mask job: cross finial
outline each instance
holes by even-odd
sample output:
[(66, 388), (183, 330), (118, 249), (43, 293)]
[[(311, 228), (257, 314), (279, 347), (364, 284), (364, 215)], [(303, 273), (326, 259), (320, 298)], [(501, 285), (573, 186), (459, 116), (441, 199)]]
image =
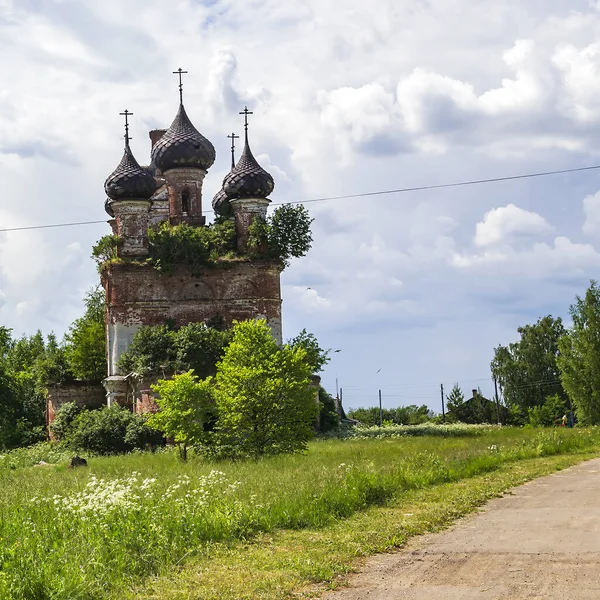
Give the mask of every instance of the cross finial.
[(182, 70), (181, 66), (178, 70), (173, 72), (173, 74), (178, 74), (179, 78), (179, 86), (180, 102), (182, 105), (183, 101), (182, 99), (183, 95), (183, 90), (182, 75), (189, 73), (186, 71)]
[(245, 106), (244, 110), (239, 112), (239, 114), (243, 114), (244, 116), (245, 137), (246, 143), (248, 140), (248, 116), (249, 114), (253, 114), (253, 112), (248, 110), (247, 106)]
[(129, 137), (129, 130), (128, 117), (133, 115), (133, 113), (129, 112), (126, 108), (125, 111), (119, 114), (122, 116), (125, 116), (125, 144), (127, 148), (129, 145), (129, 141), (133, 138)]
[(240, 136), (239, 136), (234, 133), (231, 133), (233, 134), (226, 136), (231, 140), (231, 144), (232, 164), (232, 169), (234, 168), (235, 164), (235, 139), (239, 139)]

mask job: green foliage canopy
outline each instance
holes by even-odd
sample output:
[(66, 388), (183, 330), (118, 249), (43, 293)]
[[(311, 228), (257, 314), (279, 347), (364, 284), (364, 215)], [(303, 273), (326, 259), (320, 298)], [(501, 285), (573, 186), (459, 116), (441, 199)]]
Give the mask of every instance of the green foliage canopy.
[(495, 349), (491, 367), (492, 372), (502, 389), (505, 403), (510, 407), (517, 407), (525, 416), (529, 408), (543, 404), (548, 395), (558, 394), (562, 397), (566, 396), (560, 381), (560, 372), (558, 364), (559, 353), (559, 341), (566, 333), (561, 319), (549, 315), (540, 319), (534, 324), (519, 327), (520, 340), (507, 346), (499, 346)]
[(65, 336), (65, 350), (67, 362), (71, 372), (75, 378), (88, 381), (99, 382), (105, 377), (107, 372), (106, 350), (105, 315), (105, 291), (99, 286), (87, 294), (85, 300), (86, 309), (84, 315), (73, 323)]
[(142, 327), (135, 335), (129, 348), (119, 359), (119, 367), (122, 372), (135, 372), (142, 375), (179, 373), (193, 370), (198, 377), (203, 378), (216, 374), (216, 366), (231, 338), (230, 331), (211, 327), (203, 323), (193, 323), (175, 330), (165, 325)]
[(187, 456), (187, 446), (192, 445), (201, 445), (205, 440), (205, 425), (214, 413), (213, 387), (210, 379), (200, 380), (191, 370), (186, 373), (179, 374), (169, 379), (160, 379), (157, 384), (151, 386), (153, 391), (157, 393), (156, 401), (161, 411), (153, 414), (148, 419), (148, 425), (160, 431), (179, 445), (181, 457), (185, 460)]
[(287, 342), (292, 348), (300, 347), (304, 349), (306, 353), (306, 358), (314, 374), (315, 373), (321, 372), (326, 364), (330, 361), (330, 357), (331, 349), (325, 350), (320, 346), (316, 337), (304, 329), (295, 337)]
[(237, 322), (233, 329), (233, 338), (218, 366), (215, 389), (217, 419), (213, 436), (220, 455), (260, 457), (266, 455), (303, 451), (314, 434), (314, 425), (319, 409), (316, 399), (315, 391), (311, 386), (311, 371), (304, 348), (277, 345), (265, 320)]
[(560, 353), (558, 361), (562, 383), (569, 397), (575, 406), (578, 419), (582, 424), (591, 425), (600, 424), (600, 288), (596, 281), (592, 281), (583, 298), (577, 296), (575, 302), (570, 308), (570, 313), (573, 323), (571, 330), (561, 338), (559, 343)]
[(260, 258), (268, 258), (277, 260), (287, 266), (291, 258), (305, 256), (310, 249), (313, 241), (311, 230), (312, 220), (308, 211), (303, 205), (295, 205), (285, 204), (280, 206), (265, 220), (259, 218), (255, 219), (250, 227), (249, 247), (251, 255)]

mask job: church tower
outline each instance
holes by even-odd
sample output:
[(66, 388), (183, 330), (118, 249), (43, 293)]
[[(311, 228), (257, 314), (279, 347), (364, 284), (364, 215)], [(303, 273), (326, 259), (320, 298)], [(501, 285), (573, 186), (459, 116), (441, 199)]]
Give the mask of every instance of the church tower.
[(114, 233), (118, 236), (117, 260), (109, 260), (100, 271), (107, 302), (106, 322), (108, 375), (104, 382), (109, 403), (134, 403), (129, 392), (128, 374), (119, 372), (118, 358), (126, 351), (138, 329), (143, 326), (168, 324), (177, 328), (195, 322), (209, 322), (217, 319), (229, 326), (235, 320), (265, 318), (277, 340), (282, 341), (280, 276), (283, 265), (275, 259), (258, 258), (248, 253), (249, 228), (256, 218), (265, 218), (274, 186), (273, 178), (258, 163), (251, 152), (248, 137), (248, 109), (244, 108), (245, 142), (241, 158), (234, 165), (232, 143), (232, 167), (212, 203), (220, 221), (231, 221), (231, 231), (235, 230), (235, 254), (212, 259), (209, 265), (192, 268), (184, 262), (174, 264), (166, 271), (154, 262), (148, 231), (158, 227), (208, 228), (202, 205), (202, 191), (207, 172), (216, 160), (214, 145), (195, 128), (184, 107), (181, 77), (186, 72), (179, 69), (179, 110), (167, 131), (157, 130), (151, 132), (152, 145), (150, 167), (139, 166), (129, 146), (129, 110), (122, 113), (126, 120), (125, 149), (121, 162), (105, 182), (106, 207)]
[(169, 204), (169, 219), (172, 224), (186, 223), (190, 225), (205, 225), (205, 218), (202, 213), (202, 185), (208, 169), (213, 165), (216, 155), (214, 147), (210, 141), (200, 134), (191, 122), (184, 108), (181, 75), (187, 72), (178, 69), (180, 81), (179, 87), (180, 97), (179, 110), (173, 122), (169, 128), (152, 147), (152, 162), (166, 180), (166, 184)]

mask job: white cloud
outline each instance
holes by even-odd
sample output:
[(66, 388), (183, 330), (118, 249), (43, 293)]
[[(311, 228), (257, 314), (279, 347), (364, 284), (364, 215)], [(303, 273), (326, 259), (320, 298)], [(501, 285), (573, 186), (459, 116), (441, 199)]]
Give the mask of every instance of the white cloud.
[(587, 235), (596, 235), (600, 233), (600, 191), (593, 194), (591, 194), (585, 197), (583, 201), (583, 209), (585, 217), (585, 221), (583, 227), (583, 232)]
[(547, 233), (553, 229), (541, 215), (518, 207), (511, 203), (504, 207), (494, 208), (485, 214), (483, 220), (476, 224), (475, 245), (481, 247), (507, 242), (516, 235), (533, 236)]
[[(419, 186), (597, 163), (600, 124), (599, 13), (584, 0), (526, 3), (519, 1), (377, 0), (365, 4), (355, 0), (255, 1), (250, 11), (241, 0), (179, 1), (166, 8), (157, 0), (90, 0), (84, 3), (20, 3), (0, 24), (3, 77), (12, 84), (0, 96), (0, 174), (6, 206), (0, 217), (3, 226), (104, 219), (102, 182), (119, 161), (122, 150), (120, 111), (132, 110), (132, 147), (140, 163), (149, 161), (148, 129), (169, 125), (177, 110), (177, 83), (171, 72), (180, 66), (190, 72), (184, 83), (186, 110), (199, 129), (217, 147), (217, 161), (206, 177), (204, 191), (207, 206), (229, 166), (229, 132), (243, 132), (238, 111), (247, 103), (253, 112), (250, 133), (254, 153), (276, 179), (274, 202)], [(363, 371), (363, 363), (390, 363), (383, 371), (400, 380), (398, 365), (416, 381), (458, 377), (452, 369), (463, 369), (463, 375), (486, 375), (492, 346), (515, 334), (515, 327), (547, 310), (559, 315), (600, 265), (595, 247), (582, 241), (581, 213), (572, 207), (584, 196), (585, 234), (596, 235), (600, 226), (596, 179), (592, 172), (496, 185), (446, 189), (311, 204), (315, 243), (309, 257), (294, 261), (282, 277), (284, 330), (312, 329), (327, 347), (345, 339), (335, 370), (348, 379)], [(81, 295), (98, 278), (88, 250), (107, 225), (11, 233), (0, 242), (1, 323), (19, 332), (65, 328), (81, 309)]]

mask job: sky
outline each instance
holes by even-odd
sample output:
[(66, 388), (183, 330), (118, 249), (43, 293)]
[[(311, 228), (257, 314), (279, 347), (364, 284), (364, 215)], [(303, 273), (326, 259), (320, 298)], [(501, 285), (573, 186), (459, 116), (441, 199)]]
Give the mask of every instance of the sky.
[[(141, 164), (149, 163), (149, 129), (168, 127), (178, 110), (177, 67), (185, 68), (185, 109), (199, 131), (216, 145), (217, 159), (204, 181), (204, 206), (207, 210), (230, 164), (228, 133), (244, 131), (239, 111), (247, 104), (251, 111), (250, 138), (255, 157), (276, 179), (272, 202), (277, 203), (600, 165), (600, 0), (229, 0), (0, 0), (0, 228), (105, 220), (103, 184), (122, 156), (122, 110), (131, 110), (132, 150)], [(600, 169), (489, 184), (307, 203), (313, 218), (313, 247), (306, 257), (294, 260), (282, 276), (284, 339), (305, 328), (335, 352), (321, 377), (331, 393), (341, 385), (346, 408), (375, 405), (381, 388), (385, 407), (424, 403), (440, 411), (440, 383), (448, 390), (457, 381), (467, 396), (477, 386), (489, 397), (493, 389), (489, 366), (496, 346), (518, 340), (517, 328), (550, 313), (568, 320), (568, 307), (600, 269)], [(90, 248), (110, 227), (99, 224), (0, 233), (0, 323), (19, 335), (40, 330), (60, 334), (83, 312), (82, 296), (99, 281)]]

